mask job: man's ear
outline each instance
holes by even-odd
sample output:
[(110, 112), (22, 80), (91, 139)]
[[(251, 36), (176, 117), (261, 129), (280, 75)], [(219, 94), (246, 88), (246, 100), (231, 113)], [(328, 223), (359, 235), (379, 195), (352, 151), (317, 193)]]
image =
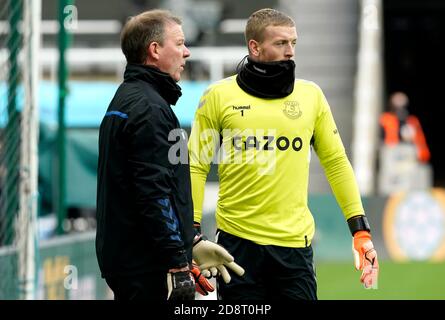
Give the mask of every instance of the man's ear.
[(253, 55), (257, 57), (259, 56), (260, 50), (259, 44), (256, 40), (250, 39), (248, 43), (249, 50), (252, 54)]
[(147, 48), (147, 53), (149, 58), (156, 61), (159, 60), (159, 50), (160, 46), (159, 43), (155, 42), (151, 42)]

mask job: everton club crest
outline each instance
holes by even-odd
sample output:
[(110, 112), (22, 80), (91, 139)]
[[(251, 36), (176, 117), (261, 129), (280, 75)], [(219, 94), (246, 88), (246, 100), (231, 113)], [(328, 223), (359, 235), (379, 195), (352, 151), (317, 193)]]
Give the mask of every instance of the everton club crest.
[(298, 101), (286, 101), (284, 104), (284, 106), (283, 113), (289, 118), (293, 120), (298, 119), (302, 114), (302, 112), (299, 106), (299, 105)]

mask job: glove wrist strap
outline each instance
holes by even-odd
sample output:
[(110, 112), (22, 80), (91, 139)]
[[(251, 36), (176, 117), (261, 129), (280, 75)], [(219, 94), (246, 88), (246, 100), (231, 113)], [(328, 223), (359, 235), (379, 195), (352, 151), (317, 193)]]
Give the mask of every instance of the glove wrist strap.
[(200, 223), (199, 223), (195, 221), (193, 225), (194, 229), (194, 235), (193, 246), (194, 246), (202, 240), (207, 240), (207, 237), (201, 234), (201, 227)]
[(195, 235), (193, 242), (193, 246), (194, 246), (199, 243), (199, 242), (203, 240), (207, 240), (207, 237), (201, 234), (196, 234), (198, 235)]
[(199, 222), (194, 221), (193, 226), (194, 231), (194, 235), (196, 236), (201, 234), (201, 226)]
[(367, 217), (364, 215), (360, 215), (358, 216), (354, 216), (347, 220), (350, 231), (353, 237), (356, 232), (364, 230), (365, 231), (370, 232), (370, 226), (368, 222)]

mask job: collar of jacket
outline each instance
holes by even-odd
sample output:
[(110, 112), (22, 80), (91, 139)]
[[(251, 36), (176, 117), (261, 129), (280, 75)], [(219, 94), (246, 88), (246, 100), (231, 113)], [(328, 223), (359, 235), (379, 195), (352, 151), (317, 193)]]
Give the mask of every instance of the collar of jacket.
[(181, 88), (173, 79), (168, 73), (163, 72), (157, 68), (153, 66), (134, 64), (128, 63), (124, 75), (124, 80), (126, 81), (132, 78), (139, 79), (152, 84), (162, 97), (171, 105), (175, 105), (180, 96), (182, 95)]
[(238, 85), (246, 92), (256, 97), (269, 99), (282, 98), (291, 94), (294, 88), (295, 76), (295, 62), (292, 60), (279, 61), (273, 62), (256, 62), (247, 57), (247, 63), (242, 66), (236, 78)]

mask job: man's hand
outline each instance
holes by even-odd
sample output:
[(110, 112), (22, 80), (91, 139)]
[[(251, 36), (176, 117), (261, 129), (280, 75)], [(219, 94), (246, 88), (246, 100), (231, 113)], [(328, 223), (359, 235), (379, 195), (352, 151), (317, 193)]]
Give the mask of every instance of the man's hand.
[(206, 297), (209, 293), (214, 291), (214, 287), (212, 285), (203, 275), (198, 267), (195, 263), (193, 263), (191, 271), (195, 281), (195, 287), (197, 292)]
[(182, 268), (170, 269), (167, 274), (167, 287), (168, 289), (167, 300), (195, 300), (195, 283), (194, 278), (191, 274), (189, 267), (188, 266)]
[(193, 257), (202, 273), (205, 277), (216, 276), (219, 272), (226, 283), (232, 281), (230, 275), (226, 268), (227, 267), (241, 277), (244, 273), (244, 269), (234, 262), (233, 256), (223, 247), (211, 241), (203, 239), (202, 236), (199, 240), (195, 242), (193, 249)]
[(377, 289), (378, 283), (378, 278), (379, 266), (377, 257), (377, 253), (375, 249), (371, 240), (371, 234), (367, 231), (359, 231), (354, 234), (352, 250), (353, 250), (355, 266), (357, 270), (363, 270), (360, 280), (368, 290), (370, 288)]

